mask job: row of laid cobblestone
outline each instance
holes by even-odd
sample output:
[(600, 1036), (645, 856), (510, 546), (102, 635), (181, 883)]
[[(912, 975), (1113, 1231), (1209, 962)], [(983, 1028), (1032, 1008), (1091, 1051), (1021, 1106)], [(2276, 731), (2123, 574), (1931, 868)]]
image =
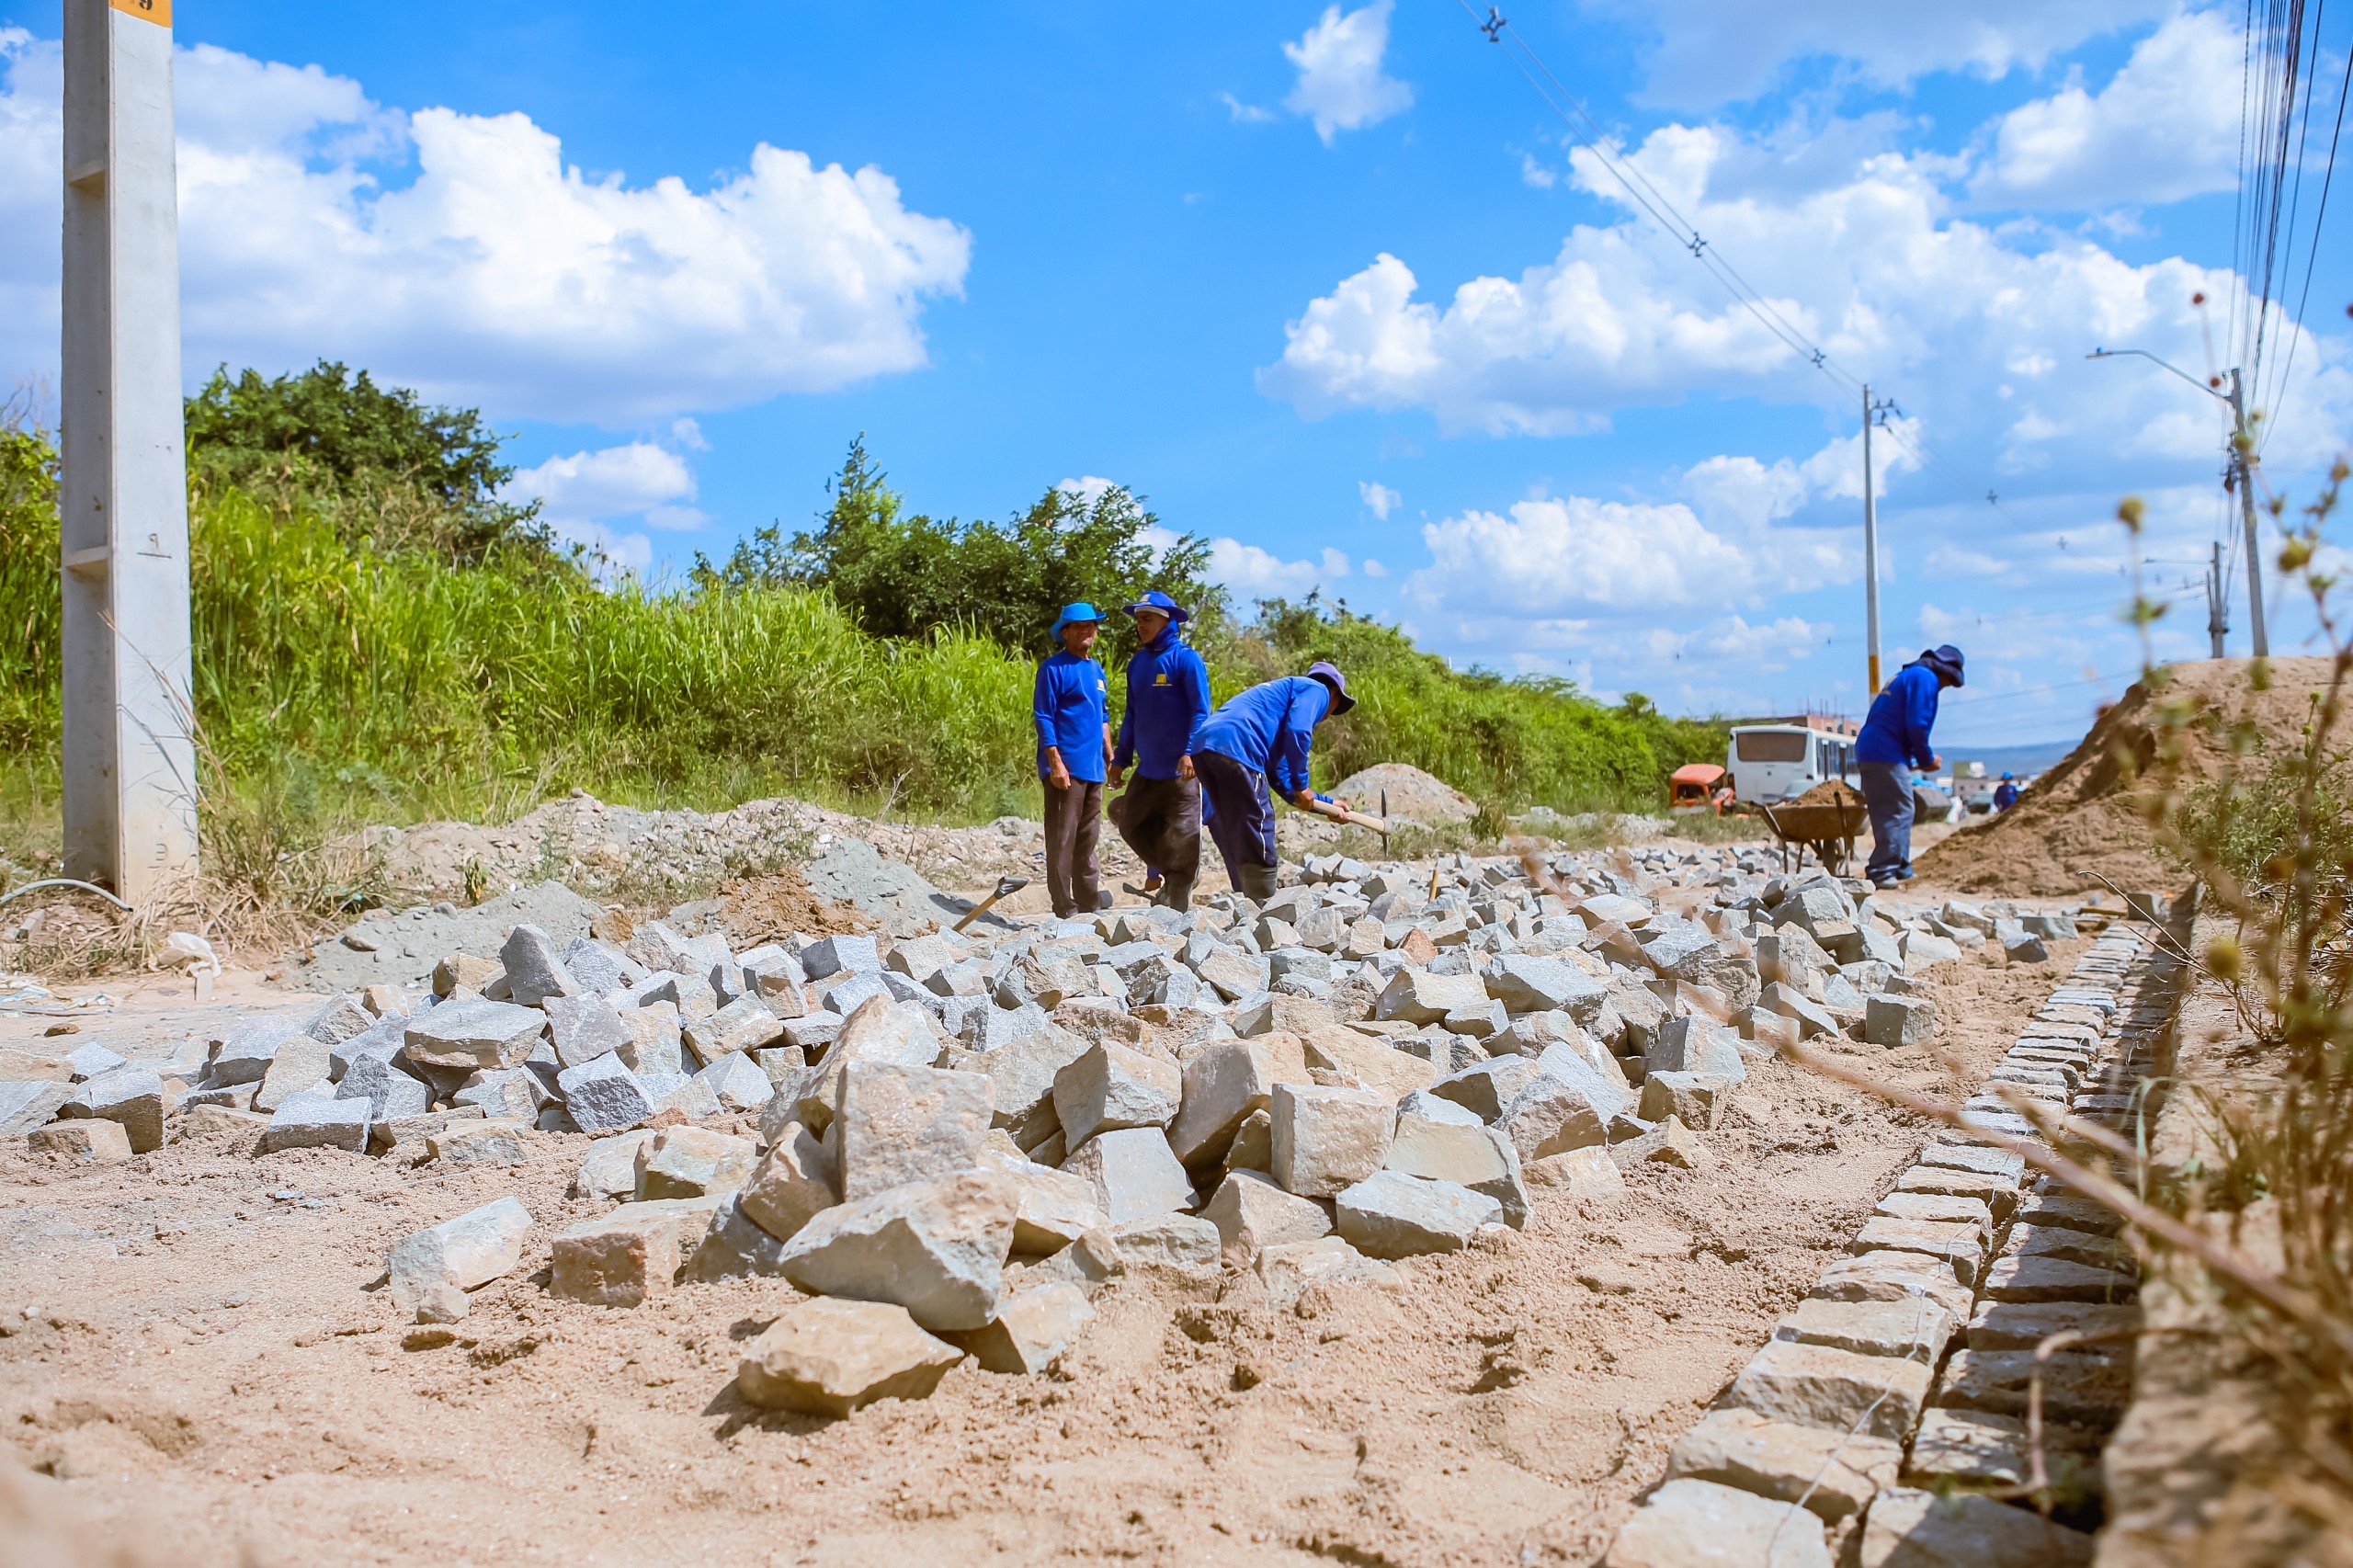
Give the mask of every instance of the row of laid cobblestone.
[[(1714, 1409), (1673, 1449), (1664, 1479), (1612, 1543), (1609, 1568), (1690, 1568), (1702, 1563), (1753, 1563), (1764, 1568), (1827, 1568), (1834, 1561), (1870, 1568), (2036, 1568), (2088, 1562), (2095, 1519), (2097, 1444), (2115, 1422), (2128, 1386), (2137, 1270), (2109, 1210), (2029, 1175), (2023, 1159), (1978, 1135), (2040, 1136), (2012, 1095), (2113, 1128), (2128, 1116), (2167, 1017), (2170, 961), (2140, 929), (2119, 926), (2097, 937), (1966, 1106), (1970, 1128), (1939, 1131), (1798, 1308), (1786, 1315)], [(2040, 1343), (2059, 1332), (2085, 1336), (2045, 1358), (2041, 1371), (2047, 1479), (2076, 1510), (2051, 1518), (1992, 1494), (2029, 1482), (2028, 1402)]]

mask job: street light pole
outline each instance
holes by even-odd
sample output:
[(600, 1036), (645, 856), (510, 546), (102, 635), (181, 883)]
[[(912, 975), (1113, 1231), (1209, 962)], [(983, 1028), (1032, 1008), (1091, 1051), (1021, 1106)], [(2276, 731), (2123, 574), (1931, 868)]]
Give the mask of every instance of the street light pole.
[(2153, 354), (2140, 349), (2111, 350), (2101, 347), (2086, 356), (2089, 358), (2136, 357), (2146, 358), (2226, 404), (2232, 410), (2233, 432), (2229, 444), (2229, 486), (2235, 489), (2239, 499), (2246, 556), (2253, 653), (2258, 659), (2268, 657), (2268, 631), (2263, 608), (2261, 561), (2252, 482), (2253, 439), (2244, 402), (2241, 369), (2229, 370), (2230, 391), (2226, 393)]
[(2213, 658), (2219, 660), (2224, 657), (2227, 631), (2227, 603), (2224, 596), (2221, 545), (2218, 540), (2211, 546), (2212, 557), (2206, 581), (2206, 594), (2209, 610), (2209, 628)]
[(1881, 630), (1871, 433), (1873, 408), (1870, 386), (1862, 387), (1863, 537), (1867, 600), (1866, 642), (1868, 676), (1868, 697), (1875, 697), (1881, 689)]

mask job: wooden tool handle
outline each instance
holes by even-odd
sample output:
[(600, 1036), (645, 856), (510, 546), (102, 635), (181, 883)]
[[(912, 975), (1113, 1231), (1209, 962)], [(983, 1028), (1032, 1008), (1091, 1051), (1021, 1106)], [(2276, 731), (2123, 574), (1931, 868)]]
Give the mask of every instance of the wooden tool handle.
[(1307, 809), (1336, 822), (1360, 826), (1385, 836), (1391, 831), (1388, 823), (1381, 818), (1351, 811), (1346, 811), (1329, 803), (1318, 801)]

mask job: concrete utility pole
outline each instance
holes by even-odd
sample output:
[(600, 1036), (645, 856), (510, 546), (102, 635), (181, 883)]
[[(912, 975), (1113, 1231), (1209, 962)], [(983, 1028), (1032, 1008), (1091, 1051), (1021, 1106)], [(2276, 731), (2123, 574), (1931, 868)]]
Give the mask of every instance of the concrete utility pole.
[(2212, 544), (2212, 558), (2206, 579), (2206, 592), (2209, 609), (2209, 628), (2212, 658), (2219, 660), (2225, 657), (2225, 644), (2228, 630), (2226, 600), (2224, 595), (2221, 543)]
[(195, 869), (198, 855), (188, 557), (177, 264), (171, 0), (64, 0), (62, 573), (63, 576), (64, 849), (67, 874), (108, 886), (136, 905)]
[[(2228, 445), (2228, 486), (2237, 493), (2241, 513), (2246, 557), (2253, 652), (2256, 658), (2268, 658), (2268, 632), (2263, 606), (2261, 558), (2252, 483), (2253, 438), (2243, 397), (2242, 372), (2238, 367), (2229, 370), (2230, 391), (2226, 393), (2149, 352), (2138, 349), (2110, 350), (2101, 347), (2086, 356), (2091, 359), (2133, 356), (2146, 358), (2215, 398), (2227, 403), (2232, 411), (2233, 434)], [(2220, 640), (2215, 643), (2217, 658), (2222, 656)]]
[(2228, 401), (2234, 415), (2233, 460), (2243, 523), (2247, 567), (2247, 582), (2254, 657), (2268, 658), (2268, 630), (2263, 608), (2261, 563), (2252, 481), (2250, 454), (2254, 444), (2243, 399), (2241, 369), (2235, 367), (2231, 370)]
[(1869, 384), (1862, 387), (1863, 535), (1867, 600), (1866, 644), (1868, 673), (1867, 700), (1881, 691), (1881, 631), (1876, 534), (1876, 517), (1871, 439), (1874, 407)]

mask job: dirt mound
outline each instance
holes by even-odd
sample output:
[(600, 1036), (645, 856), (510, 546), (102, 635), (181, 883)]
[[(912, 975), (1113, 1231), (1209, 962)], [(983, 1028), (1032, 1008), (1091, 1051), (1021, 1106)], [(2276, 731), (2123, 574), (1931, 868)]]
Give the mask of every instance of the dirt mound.
[(2272, 753), (2299, 742), (2311, 694), (2326, 683), (2330, 661), (2320, 657), (2272, 659), (2269, 690), (2248, 693), (2249, 660), (2193, 661), (2170, 665), (2162, 698), (2138, 681), (2100, 718), (2072, 753), (2031, 784), (2010, 812), (1956, 830), (1918, 858), (1921, 874), (1955, 889), (2047, 895), (2101, 888), (2103, 878), (2127, 890), (2165, 889), (2184, 881), (2183, 869), (2157, 852), (2151, 830), (2139, 813), (2129, 779), (2151, 764), (2156, 754), (2155, 701), (2183, 699), (2195, 705), (2199, 720), (2186, 732), (2185, 777), (2191, 781), (2214, 777), (2225, 754), (2224, 733), (2243, 713), (2256, 725), (2261, 751)]
[(1862, 798), (1859, 790), (1840, 779), (1829, 779), (1813, 787), (1796, 799), (1793, 803), (1802, 805), (1844, 805), (1861, 802)]
[(1333, 795), (1349, 800), (1359, 812), (1380, 812), (1384, 792), (1390, 816), (1427, 825), (1469, 821), (1478, 813), (1478, 802), (1423, 770), (1400, 763), (1385, 763), (1363, 769), (1334, 787)]

